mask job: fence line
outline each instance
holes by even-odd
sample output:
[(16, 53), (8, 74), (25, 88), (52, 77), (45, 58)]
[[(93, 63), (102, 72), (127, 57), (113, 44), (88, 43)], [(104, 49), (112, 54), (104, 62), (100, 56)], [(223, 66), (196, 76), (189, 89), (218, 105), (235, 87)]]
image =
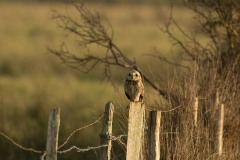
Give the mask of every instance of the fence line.
[[(67, 138), (63, 144), (59, 147), (58, 148), (57, 153), (62, 154), (70, 151), (74, 149), (76, 149), (77, 152), (86, 152), (91, 150), (98, 149), (103, 147), (107, 147), (105, 145), (95, 146), (94, 147), (80, 148), (75, 146), (71, 146), (71, 147), (65, 150), (59, 151), (59, 149), (66, 145), (71, 137), (77, 132), (87, 128), (95, 124), (100, 121), (103, 116), (102, 114), (98, 119), (91, 123), (85, 126), (79, 128), (73, 131)], [(1, 131), (0, 130), (0, 135), (11, 142), (14, 145), (20, 149), (30, 152), (41, 154), (43, 154), (40, 157), (41, 160), (44, 160), (47, 154), (47, 151), (45, 150), (36, 150), (38, 149), (24, 147), (24, 146), (18, 143), (14, 140)], [(117, 136), (119, 137), (112, 136), (112, 140), (115, 141), (120, 141), (120, 140), (124, 135)]]
[[(144, 104), (137, 102), (130, 102), (129, 108), (128, 129), (128, 134), (126, 134), (115, 136), (112, 135), (113, 111), (114, 109), (113, 102), (106, 103), (105, 112), (100, 117), (93, 122), (87, 125), (74, 130), (75, 131), (71, 132), (64, 142), (58, 147), (58, 136), (60, 121), (60, 109), (52, 109), (50, 112), (48, 128), (47, 147), (47, 151), (37, 150), (32, 148), (28, 148), (23, 146), (15, 141), (4, 133), (0, 131), (0, 135), (9, 141), (14, 145), (19, 148), (26, 151), (42, 154), (40, 157), (41, 160), (47, 159), (57, 159), (57, 154), (63, 154), (74, 150), (77, 152), (86, 152), (94, 150), (101, 149), (101, 155), (106, 155), (103, 160), (111, 160), (111, 141), (117, 141), (123, 145), (127, 147), (126, 158), (128, 160), (139, 160), (143, 158), (142, 151), (144, 128), (144, 124), (145, 108)], [(81, 148), (75, 145), (63, 150), (59, 150), (67, 144), (72, 136), (78, 132), (91, 126), (99, 122), (104, 116), (102, 131), (100, 135), (101, 141), (100, 145), (96, 146), (89, 146), (85, 148)], [(150, 123), (148, 129), (150, 133), (149, 139), (149, 153), (154, 156), (149, 157), (150, 160), (156, 160), (160, 159), (160, 140), (159, 136), (162, 134), (175, 134), (175, 132), (160, 132), (161, 124), (161, 113), (165, 113), (174, 111), (182, 106), (178, 106), (172, 109), (163, 111), (150, 111)], [(215, 153), (221, 156), (223, 149), (223, 133), (224, 111), (224, 105), (222, 104), (217, 108), (216, 115), (217, 115), (216, 122), (217, 122), (216, 129), (215, 143), (217, 146), (215, 149)], [(198, 127), (197, 122), (198, 102), (198, 98), (195, 98), (195, 105), (192, 107), (194, 115), (193, 124), (196, 128)], [(127, 142), (127, 146), (122, 139), (124, 137), (128, 137)]]
[[(59, 129), (58, 128), (60, 124), (60, 109), (51, 109), (49, 117), (47, 144), (47, 148), (51, 148), (50, 151), (47, 152), (46, 150), (43, 151), (25, 147), (18, 143), (8, 136), (2, 132), (0, 130), (0, 135), (4, 137), (4, 138), (8, 140), (17, 147), (23, 150), (36, 153), (43, 154), (40, 156), (40, 160), (49, 159), (48, 156), (49, 152), (52, 153), (54, 152), (55, 157), (53, 156), (52, 155), (50, 159), (56, 159), (56, 154), (62, 154), (75, 150), (78, 152), (85, 152), (98, 149), (105, 148), (109, 146), (108, 144), (105, 144), (97, 146), (89, 146), (85, 148), (81, 148), (74, 145), (64, 150), (59, 150), (62, 148), (66, 145), (72, 136), (79, 131), (80, 131), (89, 127), (92, 126), (100, 121), (106, 113), (105, 111), (98, 119), (91, 123), (85, 126), (79, 128), (73, 131), (62, 144), (58, 148), (57, 145), (58, 137), (57, 139)], [(123, 137), (128, 137), (126, 136), (128, 135), (124, 134), (123, 135), (113, 136), (114, 135), (109, 135), (108, 139), (112, 141), (117, 141), (122, 144), (125, 145), (125, 143), (121, 141)], [(53, 150), (51, 147), (57, 147)], [(53, 131), (53, 129), (54, 128), (57, 130)], [(54, 144), (52, 143), (54, 140)]]

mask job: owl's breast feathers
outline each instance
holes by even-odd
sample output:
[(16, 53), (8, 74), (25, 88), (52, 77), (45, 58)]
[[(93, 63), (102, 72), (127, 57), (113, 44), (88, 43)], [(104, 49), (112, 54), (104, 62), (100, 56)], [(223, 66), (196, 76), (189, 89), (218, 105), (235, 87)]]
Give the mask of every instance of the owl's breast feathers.
[(132, 85), (136, 85), (140, 82), (138, 81), (128, 80), (127, 79), (125, 84)]
[(138, 81), (126, 80), (124, 87), (126, 96), (127, 96), (129, 100), (134, 101), (142, 101), (143, 97), (144, 87), (142, 82), (140, 81)]

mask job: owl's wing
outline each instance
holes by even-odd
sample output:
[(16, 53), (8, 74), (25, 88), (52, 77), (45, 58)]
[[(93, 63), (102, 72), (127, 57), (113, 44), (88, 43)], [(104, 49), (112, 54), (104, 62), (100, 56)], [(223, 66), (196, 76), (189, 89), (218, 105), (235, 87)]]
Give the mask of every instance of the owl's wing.
[(142, 82), (141, 84), (141, 92), (140, 90), (141, 93), (139, 99), (140, 102), (143, 102), (144, 92), (144, 86)]
[(127, 80), (124, 85), (124, 87), (125, 95), (126, 95), (129, 100), (130, 98), (130, 97), (127, 92), (128, 92), (128, 87)]
[(140, 94), (139, 101), (142, 102), (143, 102), (143, 94), (144, 93)]
[(127, 93), (126, 91), (125, 94), (130, 101), (130, 97)]

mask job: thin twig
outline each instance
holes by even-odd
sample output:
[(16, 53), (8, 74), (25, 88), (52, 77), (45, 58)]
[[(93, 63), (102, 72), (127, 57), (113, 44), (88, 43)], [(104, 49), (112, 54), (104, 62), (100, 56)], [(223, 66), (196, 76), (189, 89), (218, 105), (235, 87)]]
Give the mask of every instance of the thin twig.
[(174, 108), (169, 110), (164, 111), (160, 111), (163, 113), (171, 112), (179, 108), (180, 107), (181, 107), (181, 105)]
[(152, 58), (157, 58), (162, 61), (168, 64), (179, 67), (189, 70), (190, 70), (188, 66), (183, 65), (179, 63), (174, 62), (170, 60), (165, 57), (162, 56), (160, 52), (156, 49), (154, 49), (155, 53), (156, 54), (145, 54), (143, 55), (154, 57)]

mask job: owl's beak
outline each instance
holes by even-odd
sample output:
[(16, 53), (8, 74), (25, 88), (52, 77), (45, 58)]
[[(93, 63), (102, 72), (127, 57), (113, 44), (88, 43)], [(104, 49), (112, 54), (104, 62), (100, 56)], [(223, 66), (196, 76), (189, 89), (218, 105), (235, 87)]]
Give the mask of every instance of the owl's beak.
[(133, 75), (129, 75), (128, 78), (130, 80), (134, 79), (133, 78)]

